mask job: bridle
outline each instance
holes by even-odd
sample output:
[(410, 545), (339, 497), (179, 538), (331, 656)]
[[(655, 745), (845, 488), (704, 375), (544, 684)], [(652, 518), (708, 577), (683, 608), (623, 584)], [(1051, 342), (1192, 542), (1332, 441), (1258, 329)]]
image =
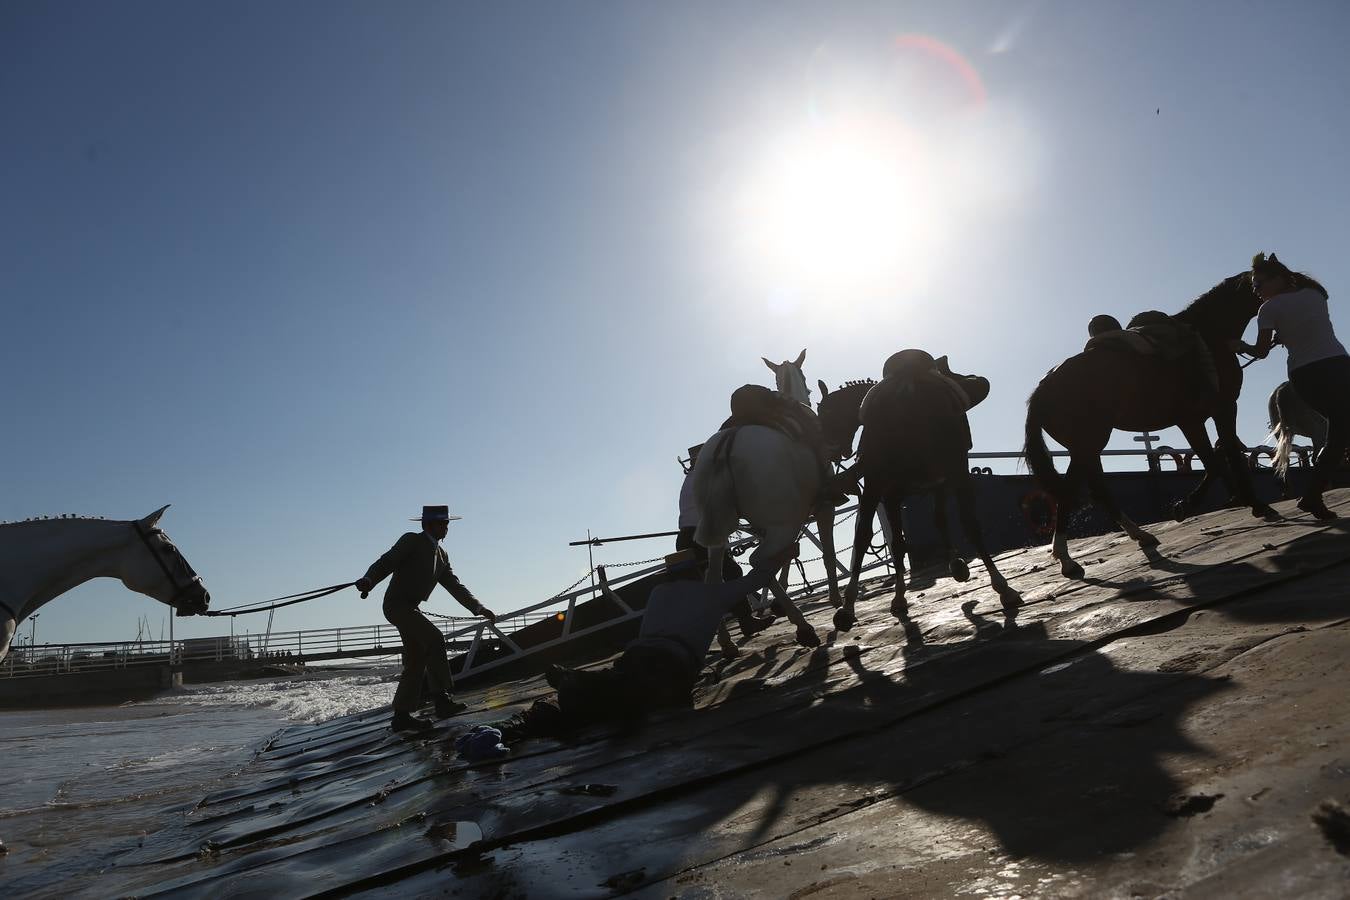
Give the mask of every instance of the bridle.
[(136, 533), (169, 582), (174, 591), (168, 603), (177, 610), (178, 602), (186, 593), (195, 588), (204, 589), (200, 576), (193, 572), (179, 553), (175, 562), (181, 564), (192, 576), (186, 583), (180, 583), (156, 546), (150, 539), (152, 535), (164, 533), (157, 528), (144, 529), (139, 521), (132, 521), (132, 525)]

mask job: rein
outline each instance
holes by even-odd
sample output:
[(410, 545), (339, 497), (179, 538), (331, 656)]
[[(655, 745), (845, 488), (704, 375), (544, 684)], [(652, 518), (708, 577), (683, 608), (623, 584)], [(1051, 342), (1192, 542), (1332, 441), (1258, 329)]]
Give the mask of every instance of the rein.
[(213, 611), (209, 610), (199, 615), (206, 616), (233, 616), (272, 610), (320, 598), (354, 586), (355, 582), (345, 583), (284, 596), (264, 601), (259, 604), (243, 604), (239, 606)]

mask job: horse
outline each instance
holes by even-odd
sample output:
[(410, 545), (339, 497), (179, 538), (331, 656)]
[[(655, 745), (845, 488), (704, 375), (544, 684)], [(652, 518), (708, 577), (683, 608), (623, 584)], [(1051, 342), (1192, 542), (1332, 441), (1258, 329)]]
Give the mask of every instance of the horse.
[(905, 497), (919, 492), (934, 492), (935, 518), (952, 577), (961, 582), (969, 578), (968, 564), (952, 551), (946, 517), (946, 488), (953, 489), (965, 533), (983, 562), (1009, 619), (1021, 604), (1020, 595), (1006, 583), (985, 546), (976, 517), (967, 454), (971, 446), (966, 412), (989, 395), (989, 381), (983, 377), (953, 373), (945, 356), (935, 360), (923, 350), (905, 350), (887, 360), (882, 382), (855, 381), (832, 393), (821, 381), (822, 399), (818, 410), (827, 444), (838, 459), (852, 455), (853, 436), (861, 426), (858, 454), (862, 485), (848, 585), (842, 606), (833, 617), (836, 628), (844, 632), (856, 624), (855, 606), (863, 555), (871, 540), (873, 518), (879, 506), (883, 507), (892, 526), (896, 589), (890, 611), (902, 621), (906, 615), (902, 504)]
[(807, 355), (805, 347), (796, 359), (775, 364), (765, 357), (760, 357), (775, 375), (775, 388), (778, 393), (807, 407), (811, 408), (810, 391), (801, 368)]
[(1326, 419), (1307, 404), (1290, 383), (1286, 381), (1277, 386), (1270, 395), (1268, 402), (1270, 438), (1275, 444), (1275, 472), (1282, 485), (1282, 495), (1286, 500), (1290, 496), (1288, 481), (1289, 458), (1295, 435), (1308, 436), (1312, 442), (1313, 458), (1317, 456), (1326, 442), (1328, 425)]
[(5, 657), (20, 622), (59, 595), (95, 577), (118, 577), (127, 588), (151, 597), (175, 609), (178, 615), (203, 614), (209, 607), (209, 592), (177, 547), (157, 525), (168, 505), (141, 519), (125, 521), (75, 517), (46, 518), (0, 525), (0, 570), (5, 574), (0, 586), (0, 661)]
[[(1170, 426), (1179, 427), (1204, 465), (1204, 477), (1191, 494), (1174, 505), (1174, 516), (1181, 521), (1195, 508), (1217, 472), (1244, 506), (1249, 504), (1255, 517), (1274, 518), (1273, 509), (1256, 498), (1236, 429), (1237, 403), (1243, 375), (1233, 348), (1261, 304), (1247, 271), (1225, 279), (1170, 318), (1192, 328), (1212, 358), (1217, 391), (1199, 369), (1194, 353), (1178, 360), (1096, 346), (1065, 360), (1042, 379), (1027, 401), (1024, 456), (1033, 475), (1055, 501), (1053, 552), (1065, 577), (1082, 578), (1084, 569), (1069, 555), (1064, 527), (1076, 505), (1078, 489), (1086, 481), (1090, 494), (1144, 550), (1157, 546), (1158, 539), (1125, 516), (1107, 490), (1100, 457), (1113, 429), (1154, 432)], [(1065, 475), (1057, 473), (1044, 441), (1044, 431), (1070, 451), (1070, 464)], [(1212, 445), (1204, 423), (1213, 418), (1219, 441)]]
[[(809, 519), (815, 517), (824, 551), (831, 601), (839, 605), (837, 575), (831, 563), (834, 557), (833, 506), (821, 501), (821, 469), (812, 450), (777, 429), (761, 425), (742, 425), (721, 429), (704, 444), (691, 475), (700, 516), (694, 540), (709, 550), (706, 583), (721, 583), (722, 563), (730, 536), (738, 527), (742, 517), (762, 536), (750, 562), (772, 556), (794, 542)], [(797, 641), (808, 648), (820, 645), (818, 636), (776, 579), (769, 584), (780, 607), (797, 629)], [(726, 656), (736, 654), (724, 627), (719, 630), (719, 641)]]

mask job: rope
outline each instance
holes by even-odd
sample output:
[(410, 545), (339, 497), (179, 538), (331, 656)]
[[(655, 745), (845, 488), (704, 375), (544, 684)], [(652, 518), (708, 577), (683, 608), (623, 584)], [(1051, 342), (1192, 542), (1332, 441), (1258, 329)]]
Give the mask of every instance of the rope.
[(204, 616), (234, 616), (273, 610), (319, 598), (345, 589), (354, 586), (355, 582), (350, 582), (276, 598), (265, 601), (261, 601), (261, 605), (255, 604), (245, 604), (220, 610), (209, 610), (203, 613)]

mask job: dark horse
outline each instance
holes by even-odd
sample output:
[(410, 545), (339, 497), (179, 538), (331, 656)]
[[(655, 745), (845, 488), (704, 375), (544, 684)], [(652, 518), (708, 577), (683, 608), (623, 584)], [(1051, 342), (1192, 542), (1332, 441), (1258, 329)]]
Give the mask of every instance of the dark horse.
[(890, 611), (899, 618), (907, 617), (901, 504), (906, 496), (926, 491), (935, 492), (935, 516), (953, 578), (963, 582), (970, 576), (967, 564), (952, 552), (946, 521), (945, 487), (953, 488), (965, 533), (981, 559), (1006, 612), (1011, 616), (1022, 600), (998, 571), (983, 542), (976, 516), (967, 455), (972, 445), (966, 411), (987, 397), (990, 383), (983, 377), (951, 373), (945, 356), (937, 361), (921, 350), (905, 350), (888, 359), (881, 383), (854, 382), (831, 394), (821, 382), (822, 398), (818, 410), (826, 444), (838, 459), (850, 453), (855, 432), (862, 427), (858, 456), (862, 484), (848, 588), (833, 621), (839, 630), (848, 630), (856, 623), (855, 608), (863, 556), (873, 536), (872, 524), (878, 505), (884, 505), (894, 534), (893, 561), (896, 571), (896, 590)]
[[(1091, 496), (1143, 549), (1158, 545), (1158, 540), (1123, 514), (1106, 488), (1100, 457), (1113, 429), (1154, 431), (1173, 426), (1179, 427), (1204, 465), (1204, 477), (1191, 494), (1173, 508), (1178, 520), (1193, 512), (1216, 473), (1222, 477), (1241, 505), (1249, 505), (1256, 517), (1274, 516), (1272, 508), (1256, 499), (1236, 429), (1237, 402), (1242, 382), (1242, 371), (1233, 348), (1260, 305), (1248, 272), (1228, 277), (1171, 318), (1192, 328), (1208, 349), (1217, 377), (1217, 394), (1194, 359), (1169, 359), (1110, 348), (1094, 348), (1069, 358), (1045, 376), (1029, 398), (1025, 432), (1025, 457), (1032, 472), (1056, 502), (1053, 552), (1065, 577), (1082, 578), (1084, 569), (1070, 557), (1063, 527), (1076, 505), (1080, 486), (1086, 481)], [(1065, 477), (1057, 472), (1044, 443), (1044, 431), (1070, 451), (1070, 463)], [(1204, 422), (1213, 417), (1219, 442), (1212, 445)]]

